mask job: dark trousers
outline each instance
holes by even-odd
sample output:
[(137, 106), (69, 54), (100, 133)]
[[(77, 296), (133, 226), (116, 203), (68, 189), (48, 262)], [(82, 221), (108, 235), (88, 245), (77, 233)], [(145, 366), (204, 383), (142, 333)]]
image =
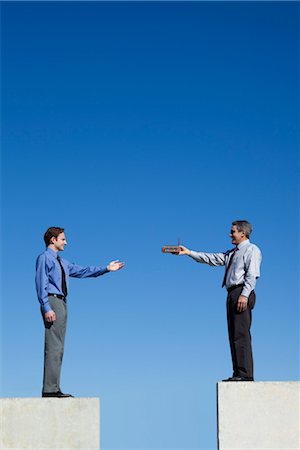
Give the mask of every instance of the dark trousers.
[(254, 291), (251, 292), (248, 301), (247, 309), (242, 312), (237, 312), (237, 305), (238, 299), (241, 294), (243, 287), (239, 286), (229, 292), (228, 291), (227, 304), (227, 313), (228, 331), (231, 353), (233, 369), (233, 376), (253, 378), (253, 360), (250, 329), (252, 318), (252, 310), (255, 304), (256, 296)]

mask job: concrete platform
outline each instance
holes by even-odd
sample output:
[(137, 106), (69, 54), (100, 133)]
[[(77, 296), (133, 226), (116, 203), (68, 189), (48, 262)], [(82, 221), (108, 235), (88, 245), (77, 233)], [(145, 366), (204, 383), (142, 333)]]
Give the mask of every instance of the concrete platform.
[(2, 398), (0, 401), (0, 450), (100, 450), (100, 403), (98, 398), (68, 398), (64, 399), (44, 398)]
[(218, 450), (300, 450), (300, 382), (223, 382), (217, 384), (218, 430)]

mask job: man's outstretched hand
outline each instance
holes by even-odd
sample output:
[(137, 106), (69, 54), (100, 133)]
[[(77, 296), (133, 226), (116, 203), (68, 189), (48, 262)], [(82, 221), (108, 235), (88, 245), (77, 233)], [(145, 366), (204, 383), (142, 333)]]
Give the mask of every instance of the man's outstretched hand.
[(179, 246), (180, 250), (178, 254), (179, 255), (190, 255), (191, 251), (187, 248), (181, 245)]
[(120, 260), (116, 260), (111, 262), (107, 265), (107, 269), (110, 271), (115, 271), (119, 270), (123, 267), (125, 263), (123, 262), (118, 261)]

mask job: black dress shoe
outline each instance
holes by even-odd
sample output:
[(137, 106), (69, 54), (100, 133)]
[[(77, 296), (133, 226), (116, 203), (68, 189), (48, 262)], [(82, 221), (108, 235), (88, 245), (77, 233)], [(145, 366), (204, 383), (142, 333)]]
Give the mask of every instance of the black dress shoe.
[(58, 392), (46, 393), (42, 392), (42, 397), (55, 398), (72, 398), (74, 397), (70, 394), (65, 394), (60, 391), (56, 391)]
[(230, 377), (227, 379), (221, 380), (224, 382), (246, 382), (253, 381), (255, 380), (251, 377), (246, 377), (232, 376), (234, 377)]

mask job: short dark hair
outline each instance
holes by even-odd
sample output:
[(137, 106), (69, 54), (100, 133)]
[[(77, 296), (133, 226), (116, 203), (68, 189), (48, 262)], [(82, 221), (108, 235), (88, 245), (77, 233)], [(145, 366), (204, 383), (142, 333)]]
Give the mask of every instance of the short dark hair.
[(44, 240), (47, 247), (49, 246), (51, 242), (51, 238), (53, 237), (57, 238), (59, 234), (63, 233), (64, 232), (64, 228), (56, 227), (49, 227), (45, 233), (44, 236)]
[(245, 233), (246, 237), (249, 238), (253, 228), (252, 227), (252, 226), (248, 221), (244, 220), (237, 220), (231, 223), (237, 227), (238, 231), (241, 232), (241, 231)]

